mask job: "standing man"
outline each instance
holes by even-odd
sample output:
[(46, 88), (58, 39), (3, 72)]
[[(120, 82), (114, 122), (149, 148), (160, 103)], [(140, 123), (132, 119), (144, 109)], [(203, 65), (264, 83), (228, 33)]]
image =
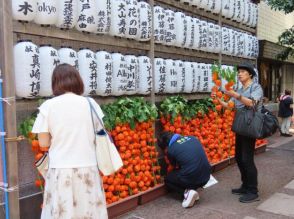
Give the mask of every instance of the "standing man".
[(290, 127), (291, 123), (291, 119), (293, 114), (293, 108), (291, 108), (291, 104), (293, 104), (293, 100), (291, 96), (291, 91), (287, 89), (285, 90), (285, 94), (281, 95), (279, 99), (279, 111), (278, 116), (282, 118), (281, 129), (281, 136), (289, 137), (293, 137), (292, 136), (289, 132)]
[(199, 195), (196, 190), (200, 187), (204, 186), (209, 180), (211, 171), (211, 167), (208, 160), (204, 150), (199, 140), (192, 136), (182, 136), (178, 134), (174, 134), (169, 132), (165, 132), (158, 138), (158, 145), (164, 152), (167, 147), (167, 155), (170, 162), (173, 166), (178, 168), (167, 174), (165, 181), (165, 185), (167, 186), (168, 190), (177, 192), (184, 196), (184, 199), (181, 205), (185, 208), (194, 206), (195, 201), (199, 200)]

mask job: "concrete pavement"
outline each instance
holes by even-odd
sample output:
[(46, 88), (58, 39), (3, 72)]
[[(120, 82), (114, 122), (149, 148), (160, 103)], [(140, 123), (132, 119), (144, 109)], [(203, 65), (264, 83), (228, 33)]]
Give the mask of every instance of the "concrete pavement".
[(266, 219), (271, 218), (275, 219), (294, 218), (294, 137), (289, 138), (285, 137), (281, 137), (277, 134), (269, 139), (270, 144), (267, 149), (266, 153), (259, 154), (255, 158), (256, 165), (258, 169), (259, 191), (260, 201), (248, 204), (240, 203), (237, 196), (231, 194), (230, 189), (240, 186), (240, 175), (237, 166), (233, 165), (217, 173), (213, 174), (219, 182), (215, 185), (204, 190), (200, 190), (200, 201), (196, 203), (194, 207), (187, 209), (181, 208), (181, 201), (174, 198), (172, 194), (169, 194), (156, 200), (139, 207), (132, 211), (120, 217), (120, 219), (167, 219), (174, 219), (202, 218), (217, 219), (221, 218), (230, 219), (252, 219), (256, 218), (261, 219)]

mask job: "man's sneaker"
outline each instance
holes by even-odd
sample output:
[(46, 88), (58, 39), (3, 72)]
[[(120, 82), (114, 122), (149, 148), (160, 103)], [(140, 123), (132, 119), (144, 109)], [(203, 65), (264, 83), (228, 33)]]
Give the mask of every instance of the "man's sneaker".
[(184, 199), (182, 203), (182, 207), (186, 208), (191, 207), (194, 205), (195, 201), (199, 200), (199, 193), (198, 195), (197, 191), (193, 190), (185, 190), (184, 197)]
[(233, 189), (231, 190), (232, 194), (241, 195), (246, 194), (247, 191), (246, 190), (244, 187), (239, 187), (241, 188)]
[(247, 193), (247, 194), (242, 195), (239, 199), (240, 202), (245, 203), (249, 203), (253, 202), (258, 201), (260, 200), (258, 194), (251, 193)]

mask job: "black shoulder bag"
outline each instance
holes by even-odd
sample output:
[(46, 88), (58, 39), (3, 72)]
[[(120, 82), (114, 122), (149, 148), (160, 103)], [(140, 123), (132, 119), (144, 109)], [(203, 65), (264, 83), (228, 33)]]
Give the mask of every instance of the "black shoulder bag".
[[(257, 105), (258, 104), (254, 103), (253, 107), (244, 106), (243, 108), (239, 109), (236, 110), (236, 112), (233, 123), (232, 127), (232, 131), (233, 131), (237, 134), (257, 139), (261, 139), (270, 136), (275, 133), (278, 128), (279, 128), (279, 124), (277, 118), (268, 110), (263, 106), (261, 111), (260, 113), (257, 109)], [(250, 89), (250, 96), (251, 94), (251, 87)]]

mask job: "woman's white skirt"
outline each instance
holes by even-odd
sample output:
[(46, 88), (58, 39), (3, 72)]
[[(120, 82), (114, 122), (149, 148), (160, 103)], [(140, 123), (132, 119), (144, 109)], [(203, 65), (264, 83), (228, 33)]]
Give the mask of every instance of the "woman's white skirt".
[(101, 179), (98, 172), (98, 169), (95, 165), (94, 167), (76, 168), (49, 168), (46, 178), (46, 181), (41, 219), (108, 219), (104, 191), (101, 185)]

